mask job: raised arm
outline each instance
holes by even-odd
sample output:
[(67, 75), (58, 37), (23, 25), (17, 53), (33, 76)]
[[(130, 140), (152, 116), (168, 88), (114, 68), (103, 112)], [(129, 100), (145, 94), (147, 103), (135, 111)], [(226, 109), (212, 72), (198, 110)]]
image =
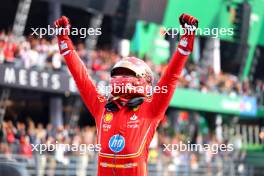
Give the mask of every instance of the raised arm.
[(96, 119), (100, 116), (100, 114), (103, 109), (105, 102), (105, 101), (104, 97), (100, 95), (97, 91), (96, 87), (93, 83), (88, 73), (88, 71), (86, 67), (77, 54), (75, 50), (71, 40), (68, 35), (68, 31), (70, 30), (70, 26), (69, 21), (66, 16), (63, 16), (55, 22), (55, 27), (60, 30), (58, 35), (57, 35), (60, 52), (64, 57), (67, 65), (73, 77), (78, 88), (82, 98), (85, 103), (85, 104), (89, 110)]
[(181, 38), (180, 40), (176, 51), (172, 57), (168, 66), (165, 72), (162, 76), (157, 85), (160, 89), (165, 88), (167, 89), (166, 93), (160, 92), (159, 94), (158, 92), (153, 94), (153, 98), (150, 104), (151, 111), (152, 111), (154, 116), (157, 117), (163, 117), (164, 114), (169, 105), (171, 99), (174, 93), (176, 86), (178, 80), (180, 76), (186, 61), (190, 53), (192, 52), (195, 34), (195, 30), (198, 26), (198, 20), (191, 16), (184, 14), (182, 14), (179, 19), (180, 23), (183, 28), (185, 32), (185, 33)]

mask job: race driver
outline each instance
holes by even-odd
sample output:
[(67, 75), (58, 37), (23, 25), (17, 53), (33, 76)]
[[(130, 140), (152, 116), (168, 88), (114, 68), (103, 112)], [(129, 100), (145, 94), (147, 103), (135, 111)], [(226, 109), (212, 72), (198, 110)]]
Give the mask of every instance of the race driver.
[[(179, 19), (181, 25), (185, 31), (180, 40), (177, 48), (165, 72), (155, 87), (155, 92), (149, 89), (153, 84), (154, 79), (151, 70), (146, 63), (139, 59), (134, 57), (123, 58), (112, 68), (110, 84), (112, 88), (110, 98), (106, 98), (99, 94), (89, 75), (86, 67), (78, 56), (70, 39), (68, 36), (70, 28), (69, 19), (64, 16), (55, 21), (55, 27), (61, 31), (57, 36), (60, 52), (64, 57), (67, 65), (74, 79), (85, 104), (95, 119), (98, 138), (98, 143), (101, 147), (98, 159), (98, 176), (144, 176), (148, 175), (147, 165), (148, 153), (148, 148), (158, 124), (163, 118), (167, 108), (175, 90), (177, 81), (180, 76), (186, 61), (191, 52), (192, 52), (195, 34), (195, 30), (198, 26), (198, 20), (193, 17), (186, 14), (182, 14)], [(167, 91), (158, 91), (165, 87)], [(121, 91), (115, 87), (122, 88)]]

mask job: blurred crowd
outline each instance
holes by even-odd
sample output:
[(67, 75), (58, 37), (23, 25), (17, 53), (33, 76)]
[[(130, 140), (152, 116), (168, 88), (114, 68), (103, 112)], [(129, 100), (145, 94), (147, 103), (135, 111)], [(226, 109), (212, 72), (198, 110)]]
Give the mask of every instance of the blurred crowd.
[(180, 86), (185, 88), (198, 89), (205, 93), (208, 92), (215, 92), (227, 95), (233, 96), (238, 95), (253, 96), (257, 94), (260, 94), (264, 92), (264, 82), (261, 80), (256, 80), (255, 83), (250, 82), (248, 79), (241, 81), (238, 76), (230, 74), (231, 73), (224, 73), (222, 72), (218, 74), (215, 74), (213, 69), (211, 67), (203, 68), (200, 65), (188, 63), (185, 69), (179, 85)]
[[(45, 127), (40, 122), (36, 125), (33, 121), (29, 119), (26, 123), (17, 121), (15, 125), (11, 120), (7, 121), (4, 121), (1, 127), (0, 142), (0, 153), (5, 154), (19, 154), (24, 156), (30, 158), (35, 154), (40, 152), (40, 148), (38, 147), (39, 152), (34, 149), (33, 150), (33, 146), (38, 146), (38, 144), (46, 144), (47, 147), (51, 144), (66, 144), (78, 146), (81, 144), (88, 146), (96, 143), (96, 134), (95, 127), (85, 127), (81, 129), (78, 127), (70, 127), (69, 125), (59, 126), (55, 128), (50, 123)], [(54, 150), (52, 149), (44, 151), (40, 154), (50, 154), (55, 156), (56, 161), (61, 162), (66, 162), (65, 155), (80, 155), (81, 151), (77, 151), (77, 149), (72, 151), (67, 151), (67, 147), (65, 150)], [(89, 152), (86, 153), (89, 154)]]
[[(219, 150), (216, 154), (212, 150), (204, 151), (190, 151), (166, 150), (166, 147), (162, 144), (171, 144), (175, 146), (177, 145), (180, 146), (182, 142), (186, 144), (189, 139), (189, 135), (180, 134), (176, 134), (172, 136), (168, 136), (165, 132), (160, 132), (158, 135), (159, 146), (158, 151), (154, 149), (150, 149), (150, 154), (149, 163), (157, 163), (160, 158), (165, 166), (167, 172), (174, 172), (179, 174), (183, 172), (187, 173), (191, 171), (195, 172), (202, 168), (204, 168), (210, 174), (210, 168), (212, 168), (224, 161), (230, 160), (232, 158), (233, 160), (234, 152), (223, 152)], [(226, 144), (222, 141), (217, 140), (217, 138), (212, 134), (204, 136), (200, 134), (197, 138), (196, 144), (207, 144), (210, 146)]]
[[(5, 154), (20, 154), (27, 157), (31, 158), (34, 154), (50, 154), (56, 156), (56, 160), (59, 162), (65, 162), (64, 156), (71, 155), (76, 155), (89, 154), (89, 152), (60, 150), (48, 151), (50, 150), (43, 151), (40, 153), (40, 150), (38, 151), (32, 148), (38, 144), (46, 144), (47, 146), (50, 144), (74, 144), (77, 146), (83, 144), (87, 146), (91, 144), (96, 144), (96, 127), (86, 126), (81, 128), (78, 126), (63, 125), (55, 127), (48, 123), (45, 127), (42, 123), (34, 123), (30, 118), (25, 122), (14, 122), (11, 120), (3, 121), (0, 132), (0, 153)], [(191, 139), (193, 135), (194, 131), (190, 132), (191, 131), (185, 129), (193, 127), (188, 126), (190, 121), (185, 117), (187, 112), (179, 113), (178, 123), (176, 131), (172, 132), (173, 128), (169, 127), (169, 123), (165, 118), (162, 122), (159, 129), (155, 135), (153, 140), (150, 146), (150, 148), (155, 150), (157, 152), (164, 149), (164, 144), (176, 144), (180, 142), (180, 141), (184, 142), (191, 141), (194, 143), (220, 143), (213, 134), (209, 133), (207, 128), (205, 133), (205, 130), (201, 128), (198, 136), (194, 137), (196, 139)], [(171, 157), (175, 154), (168, 151), (167, 152), (163, 152), (166, 156)], [(155, 155), (151, 155), (152, 158), (155, 159)]]
[[(26, 123), (20, 122), (13, 123), (11, 120), (6, 121), (2, 124), (0, 138), (0, 157), (16, 156), (12, 154), (18, 154), (26, 159), (29, 164), (37, 165), (37, 169), (38, 175), (56, 175), (55, 172), (58, 172), (60, 167), (78, 168), (76, 171), (71, 169), (71, 172), (76, 172), (76, 175), (86, 175), (88, 165), (92, 163), (96, 164), (96, 152), (88, 152), (82, 153), (79, 151), (66, 151), (59, 148), (54, 151), (44, 151), (41, 155), (39, 151), (33, 151), (33, 145), (40, 144), (70, 144), (83, 145), (96, 144), (96, 128), (87, 126), (82, 128), (77, 127), (71, 127), (68, 125), (53, 127), (50, 123), (45, 126), (41, 123), (35, 124), (32, 120), (28, 119)], [(186, 143), (191, 140), (190, 135), (181, 131), (173, 134), (169, 132), (167, 127), (168, 123), (167, 121), (163, 121), (159, 129), (155, 134), (150, 146), (149, 155), (149, 164), (155, 167), (155, 169), (162, 171), (162, 173), (183, 173), (195, 172), (202, 168), (207, 172), (210, 173), (212, 168), (218, 167), (222, 167), (221, 163), (229, 161), (233, 156), (233, 152), (222, 152), (218, 149), (216, 154), (213, 150), (203, 151), (190, 151), (166, 150), (164, 144), (180, 145), (180, 142)], [(195, 140), (197, 144), (209, 144), (210, 146), (223, 144), (227, 144), (226, 142), (217, 140), (215, 133), (207, 133), (206, 135), (199, 133)], [(182, 122), (187, 122), (186, 119), (181, 119)], [(75, 158), (75, 162), (72, 161), (73, 157)], [(186, 123), (185, 124), (185, 129), (187, 128)]]
[[(24, 40), (16, 41), (12, 33), (0, 32), (0, 63), (12, 64), (16, 67), (22, 67), (36, 69), (67, 70), (66, 66), (62, 57), (59, 53), (56, 38), (54, 38), (49, 40), (44, 38), (37, 38), (33, 36), (27, 36)], [(183, 73), (183, 76), (180, 81), (179, 86), (188, 88), (201, 90), (203, 92), (216, 92), (228, 95), (244, 95), (248, 96), (261, 94), (263, 97), (264, 87), (264, 83), (260, 79), (253, 83), (248, 80), (241, 81), (237, 76), (227, 73), (215, 74), (211, 67), (202, 67), (196, 64), (188, 63)], [(76, 51), (87, 67), (91, 74), (101, 80), (109, 80), (109, 71), (114, 64), (122, 58), (115, 52), (108, 49), (102, 50), (100, 49), (92, 51), (88, 53), (83, 42), (77, 42), (76, 46)], [(143, 58), (151, 68), (157, 80), (162, 74), (168, 65), (166, 64), (157, 65), (153, 63), (151, 59), (145, 57)]]
[[(26, 37), (16, 40), (13, 34), (11, 33), (0, 32), (0, 63), (12, 64), (17, 67), (21, 67), (37, 69), (41, 70), (44, 69), (60, 70), (65, 69), (65, 65), (63, 57), (60, 55), (56, 38), (49, 39), (43, 38), (38, 38), (30, 35)], [(98, 50), (91, 52), (88, 57), (88, 54), (82, 41), (76, 43), (75, 47), (78, 54), (83, 61), (91, 72), (97, 72), (109, 70), (114, 63), (119, 59), (118, 55), (113, 52), (109, 50)]]

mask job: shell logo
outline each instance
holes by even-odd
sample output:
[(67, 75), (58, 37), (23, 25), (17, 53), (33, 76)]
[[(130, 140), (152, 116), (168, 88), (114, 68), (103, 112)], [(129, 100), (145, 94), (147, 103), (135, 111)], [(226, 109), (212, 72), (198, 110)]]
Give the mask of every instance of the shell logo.
[(113, 114), (111, 112), (107, 112), (105, 115), (104, 120), (105, 123), (110, 123), (111, 122), (113, 118)]

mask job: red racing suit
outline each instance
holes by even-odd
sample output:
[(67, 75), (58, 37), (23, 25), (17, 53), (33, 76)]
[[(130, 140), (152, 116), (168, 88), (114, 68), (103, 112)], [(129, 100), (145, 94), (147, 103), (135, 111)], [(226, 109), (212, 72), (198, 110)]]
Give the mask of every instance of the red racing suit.
[(143, 102), (137, 109), (131, 110), (125, 106), (118, 111), (114, 112), (108, 112), (104, 107), (107, 101), (104, 97), (97, 92), (96, 88), (88, 74), (88, 71), (75, 51), (71, 51), (64, 55), (67, 64), (80, 92), (82, 98), (85, 104), (95, 119), (98, 138), (98, 142), (101, 146), (101, 151), (99, 152), (98, 167), (98, 176), (147, 176), (148, 147), (159, 123), (162, 119), (175, 90), (177, 81), (181, 73), (186, 60), (188, 56), (182, 54), (177, 50), (171, 60), (170, 64), (158, 83), (157, 86), (161, 87), (166, 86), (167, 88), (167, 93), (154, 93), (152, 100)]
[[(192, 50), (194, 38), (194, 34), (190, 35), (186, 34), (180, 40), (178, 47), (171, 60), (165, 72), (157, 84), (160, 88), (166, 87), (166, 91), (154, 92), (151, 99), (147, 99), (137, 108), (131, 109), (123, 105), (118, 111), (112, 112), (107, 111), (105, 107), (108, 100), (98, 93), (96, 88), (88, 74), (86, 66), (84, 65), (74, 49), (71, 41), (68, 36), (58, 36), (59, 48), (74, 79), (85, 104), (95, 119), (96, 123), (98, 142), (101, 147), (98, 160), (98, 176), (148, 176), (147, 169), (148, 150), (149, 146), (159, 122), (163, 119), (165, 112), (174, 93), (177, 81), (179, 78), (188, 56)], [(56, 25), (60, 24), (61, 22), (57, 21)]]

